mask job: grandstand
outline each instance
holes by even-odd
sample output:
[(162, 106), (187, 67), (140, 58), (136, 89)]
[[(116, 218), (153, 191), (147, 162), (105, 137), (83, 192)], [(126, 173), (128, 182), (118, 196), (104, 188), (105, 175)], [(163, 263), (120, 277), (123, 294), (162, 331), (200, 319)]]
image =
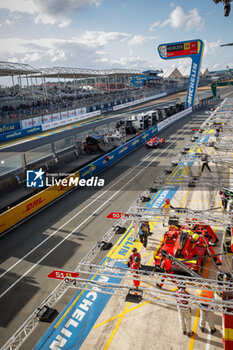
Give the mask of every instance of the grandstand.
[[(100, 104), (105, 104), (127, 99), (131, 100), (145, 96), (154, 94), (158, 87), (140, 87), (130, 84), (130, 78), (139, 76), (143, 73), (138, 70), (112, 69), (104, 70), (99, 70), (64, 67), (43, 68), (38, 70), (28, 65), (15, 63), (1, 62), (0, 69), (0, 76), (8, 76), (12, 78), (12, 87), (2, 88), (0, 92), (0, 123), (6, 123), (42, 115), (51, 114), (75, 108), (91, 107)], [(15, 85), (15, 79), (19, 81)]]
[[(97, 70), (80, 68), (64, 67), (55, 67), (36, 69), (27, 64), (7, 62), (0, 62), (0, 77), (11, 77), (12, 82), (12, 86), (6, 87), (0, 89), (0, 124), (9, 123), (24, 119), (40, 116), (51, 115), (78, 108), (87, 108), (89, 113), (96, 109), (96, 106), (101, 106), (101, 109), (107, 108), (122, 101), (128, 102), (140, 98), (154, 95), (164, 91), (169, 91), (176, 88), (186, 87), (187, 82), (182, 79), (182, 75), (176, 68), (168, 77), (168, 72), (164, 73), (162, 79), (159, 75), (163, 71), (155, 70), (150, 70), (146, 71), (127, 69), (115, 69)], [(170, 80), (166, 81), (167, 76)]]

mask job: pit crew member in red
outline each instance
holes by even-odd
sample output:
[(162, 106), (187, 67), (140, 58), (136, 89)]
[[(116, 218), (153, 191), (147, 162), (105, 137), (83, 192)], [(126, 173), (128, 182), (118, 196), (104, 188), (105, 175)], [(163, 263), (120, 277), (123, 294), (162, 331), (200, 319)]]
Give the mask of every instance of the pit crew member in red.
[[(170, 274), (174, 274), (174, 271), (172, 269), (172, 265), (171, 260), (167, 258), (168, 259), (164, 259), (161, 264), (161, 268), (163, 269), (165, 273)], [(163, 283), (160, 284), (156, 283), (156, 286), (161, 289), (163, 285)], [(164, 282), (164, 278), (160, 280), (162, 281), (160, 282)], [(165, 275), (164, 277), (166, 278)]]
[[(131, 265), (131, 269), (135, 270), (139, 270), (140, 268), (141, 262), (140, 264), (141, 258), (138, 256), (136, 256), (133, 261)], [(140, 284), (140, 280), (133, 280), (133, 282), (136, 288), (138, 288)], [(138, 277), (137, 274), (132, 275), (135, 277)]]
[(139, 257), (141, 263), (141, 258), (140, 254), (135, 246), (132, 250), (132, 252), (130, 256), (129, 255), (129, 260), (127, 264), (128, 267), (131, 267), (132, 263), (133, 263), (135, 258), (138, 257)]

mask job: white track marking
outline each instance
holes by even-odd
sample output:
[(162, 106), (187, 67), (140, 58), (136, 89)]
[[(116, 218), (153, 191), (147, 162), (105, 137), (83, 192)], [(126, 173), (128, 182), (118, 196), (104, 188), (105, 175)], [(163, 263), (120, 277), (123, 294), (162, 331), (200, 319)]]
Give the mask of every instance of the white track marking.
[[(132, 178), (128, 181), (116, 192), (90, 215), (83, 221), (70, 233), (64, 238), (45, 255), (40, 259), (29, 269), (9, 287), (0, 295), (0, 299), (10, 290), (29, 273), (45, 259), (49, 255), (66, 240), (78, 229), (96, 213), (113, 198), (125, 187), (131, 182), (156, 160), (169, 148), (176, 142), (176, 138), (169, 146), (163, 149), (161, 153), (140, 170), (135, 177)], [(79, 212), (76, 214), (64, 224), (52, 234), (48, 237), (45, 240), (35, 247), (22, 258), (3, 273), (0, 277), (1, 277), (10, 271), (14, 267), (22, 261), (30, 254), (62, 228), (69, 222), (76, 217), (83, 211), (92, 204), (112, 187), (118, 182), (120, 181), (141, 164), (157, 150), (154, 150), (142, 161), (135, 167), (122, 177), (107, 190), (105, 191), (99, 196)], [(189, 124), (194, 122), (191, 121), (185, 125), (181, 130), (184, 128), (186, 129)], [(178, 137), (183, 134), (186, 130), (181, 134), (179, 129)]]

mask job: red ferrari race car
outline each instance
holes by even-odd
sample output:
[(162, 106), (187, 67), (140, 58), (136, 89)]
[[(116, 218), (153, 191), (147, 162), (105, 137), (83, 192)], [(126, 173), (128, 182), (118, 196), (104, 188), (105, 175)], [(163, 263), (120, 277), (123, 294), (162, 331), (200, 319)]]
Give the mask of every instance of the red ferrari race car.
[[(207, 255), (212, 255), (216, 264), (220, 266), (221, 262), (218, 257), (215, 253), (212, 247), (213, 243), (213, 237), (211, 237), (212, 230), (208, 225), (209, 232), (206, 230), (207, 226), (203, 227), (205, 225), (195, 225), (195, 228), (186, 227), (182, 226), (178, 228), (173, 226), (169, 227), (169, 231), (165, 232), (164, 236), (163, 241), (159, 249), (154, 258), (155, 267), (159, 267), (163, 266), (163, 261), (167, 255), (171, 255), (182, 262), (188, 267), (201, 275), (204, 258)], [(187, 274), (179, 266), (172, 262), (171, 270), (176, 274)]]
[(161, 138), (156, 137), (152, 138), (148, 141), (147, 141), (145, 145), (146, 145), (147, 148), (156, 148), (162, 146), (165, 142), (165, 138)]

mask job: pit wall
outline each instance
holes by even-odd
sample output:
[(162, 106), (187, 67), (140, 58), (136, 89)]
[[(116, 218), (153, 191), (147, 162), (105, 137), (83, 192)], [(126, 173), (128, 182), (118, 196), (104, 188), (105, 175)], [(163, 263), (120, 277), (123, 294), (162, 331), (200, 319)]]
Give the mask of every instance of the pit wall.
[(0, 126), (0, 143), (23, 137), (30, 135), (39, 133), (55, 128), (91, 118), (99, 115), (118, 110), (141, 103), (151, 100), (166, 96), (166, 93), (160, 93), (162, 94), (155, 95), (148, 97), (144, 97), (137, 100), (119, 104), (120, 105), (111, 106), (99, 109), (98, 110), (99, 106), (90, 107), (95, 110), (88, 112), (88, 108), (80, 108), (67, 111), (64, 111), (60, 113), (49, 114), (44, 116), (40, 116), (33, 118), (26, 119), (19, 122), (4, 124)]

